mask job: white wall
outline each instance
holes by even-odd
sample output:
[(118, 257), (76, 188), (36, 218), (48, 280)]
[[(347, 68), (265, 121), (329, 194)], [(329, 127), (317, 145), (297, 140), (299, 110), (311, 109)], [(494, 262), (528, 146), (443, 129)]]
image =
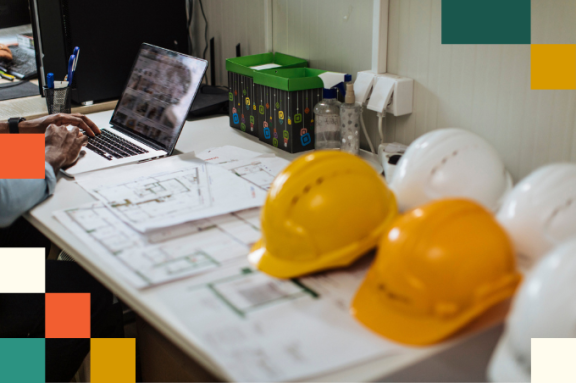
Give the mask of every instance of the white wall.
[[(273, 46), (275, 51), (284, 53), (307, 59), (311, 68), (321, 69), (352, 74), (355, 78), (357, 72), (371, 69), (373, 0), (273, 0)], [(379, 142), (376, 126), (367, 114), (367, 120), (373, 143)], [(362, 147), (367, 148), (367, 144), (362, 136)]]
[[(483, 136), (497, 148), (515, 179), (520, 179), (539, 166), (554, 161), (576, 161), (576, 91), (530, 91), (530, 45), (441, 45), (441, 0), (390, 0), (388, 72), (415, 78), (414, 114), (406, 117), (387, 117), (386, 141), (397, 141), (408, 144), (419, 136), (433, 129), (447, 127), (462, 127)], [(576, 0), (532, 0), (532, 43), (576, 43)]]
[(309, 60), (310, 67), (314, 68), (355, 74), (359, 71), (370, 69), (371, 63), (372, 19), (373, 0), (273, 0), (273, 45), (275, 51), (292, 55)]
[[(264, 0), (203, 0), (204, 9), (208, 23), (208, 41), (215, 36), (215, 58), (217, 66), (216, 79), (218, 85), (227, 85), (228, 80), (225, 68), (225, 59), (237, 56), (235, 46), (240, 42), (242, 55), (256, 54), (265, 52), (264, 9)], [(198, 0), (194, 0), (193, 14), (193, 33), (194, 55), (201, 58), (205, 47), (205, 24)], [(208, 48), (205, 59), (209, 59), (210, 52)], [(210, 69), (207, 76), (210, 78)]]
[[(460, 127), (474, 132), (485, 138), (497, 148), (515, 179), (519, 180), (537, 167), (550, 162), (576, 160), (576, 91), (530, 91), (530, 45), (441, 45), (441, 0), (390, 0), (388, 51), (388, 72), (415, 78), (414, 114), (404, 117), (387, 116), (385, 135), (386, 142), (396, 141), (407, 144), (426, 132), (442, 127)], [(308, 59), (311, 67), (354, 74), (371, 67), (371, 48), (373, 0), (273, 0), (273, 50)], [(219, 84), (226, 84), (224, 58), (235, 56), (234, 48), (238, 41), (242, 43), (243, 55), (264, 52), (264, 0), (204, 0), (206, 13), (209, 20), (209, 36), (217, 36), (216, 58), (219, 65), (217, 79)], [(576, 44), (576, 0), (532, 0), (532, 43)], [(203, 49), (203, 22), (195, 0), (195, 45)], [(370, 135), (375, 145), (379, 141), (374, 114), (368, 111), (365, 115)]]

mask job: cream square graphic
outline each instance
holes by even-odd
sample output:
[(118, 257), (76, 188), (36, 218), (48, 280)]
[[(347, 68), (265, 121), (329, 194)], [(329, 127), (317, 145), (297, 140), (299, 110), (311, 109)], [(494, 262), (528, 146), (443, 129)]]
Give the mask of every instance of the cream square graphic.
[(576, 338), (531, 338), (531, 378), (532, 383), (551, 383), (576, 382)]
[(0, 293), (45, 293), (45, 248), (0, 248)]

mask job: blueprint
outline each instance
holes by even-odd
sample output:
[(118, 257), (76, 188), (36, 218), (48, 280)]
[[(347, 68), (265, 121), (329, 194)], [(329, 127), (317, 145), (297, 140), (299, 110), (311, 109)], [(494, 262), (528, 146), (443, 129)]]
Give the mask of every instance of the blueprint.
[(221, 165), (224, 168), (228, 170), (257, 187), (263, 190), (268, 191), (277, 174), (279, 174), (285, 167), (289, 165), (289, 161), (278, 157), (268, 156), (262, 156), (252, 159), (242, 160)]
[(135, 286), (139, 288), (147, 287), (198, 274), (217, 267), (236, 258), (245, 258), (252, 244), (259, 239), (259, 208), (204, 219), (154, 231), (144, 235), (122, 221), (101, 202), (96, 202), (76, 208), (55, 212), (55, 217), (69, 230), (77, 236), (124, 277)]
[(180, 156), (163, 159), (144, 164), (131, 165), (78, 175), (76, 179), (79, 185), (89, 192), (122, 220), (142, 232), (218, 215), (263, 205), (265, 191), (251, 183), (230, 173), (221, 167), (195, 158), (193, 154), (185, 154)]
[(195, 338), (201, 342), (204, 351), (222, 366), (234, 381), (283, 381), (309, 379), (318, 375), (394, 353), (401, 352), (404, 348), (381, 338), (362, 326), (349, 313), (350, 303), (366, 272), (371, 259), (365, 259), (348, 268), (295, 279), (282, 280), (271, 277), (252, 268), (245, 259), (236, 259), (227, 265), (191, 279), (167, 292), (162, 298)]
[(209, 163), (217, 164), (262, 190), (268, 191), (274, 179), (290, 162), (286, 160), (271, 154), (262, 154), (231, 146), (225, 146), (220, 148), (210, 149), (198, 154), (198, 158), (202, 159)]
[(263, 154), (261, 153), (244, 149), (234, 146), (228, 145), (207, 149), (199, 154), (197, 154), (197, 158), (201, 159), (209, 163), (219, 165), (232, 162), (258, 157)]

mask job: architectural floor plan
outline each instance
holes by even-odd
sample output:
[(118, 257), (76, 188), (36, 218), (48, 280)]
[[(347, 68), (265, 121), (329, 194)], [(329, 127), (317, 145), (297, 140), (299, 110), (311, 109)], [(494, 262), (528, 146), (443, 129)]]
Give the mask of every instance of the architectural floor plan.
[(247, 151), (242, 149), (228, 146), (218, 148), (210, 149), (199, 154), (198, 158), (202, 159), (209, 163), (217, 164), (243, 179), (263, 190), (267, 191), (270, 187), (274, 179), (290, 162), (279, 157), (269, 154), (263, 154)]
[(80, 175), (76, 177), (78, 184), (89, 192), (121, 219), (141, 232), (145, 232), (164, 227), (168, 227), (195, 220), (250, 208), (261, 206), (265, 198), (265, 191), (251, 183), (219, 166), (207, 163), (194, 157), (191, 153), (150, 162), (143, 166), (139, 164), (120, 167)]
[(155, 175), (129, 182), (108, 187), (97, 188), (93, 190), (100, 200), (106, 203), (130, 222), (135, 224), (152, 219), (160, 219), (171, 216), (184, 214), (206, 208), (211, 206), (210, 189), (205, 169), (196, 167), (188, 170), (184, 170), (163, 174)]
[(190, 279), (171, 290), (162, 299), (179, 318), (195, 338), (201, 340), (206, 354), (218, 361), (235, 381), (277, 381), (310, 380), (315, 375), (394, 353), (401, 352), (404, 348), (377, 336), (357, 322), (349, 313), (350, 302), (363, 279), (372, 259), (365, 259), (348, 268), (316, 274), (300, 278), (282, 280), (271, 277), (252, 268), (245, 259), (238, 258), (226, 265)]
[(260, 238), (259, 228), (252, 223), (259, 216), (259, 209), (252, 209), (232, 214), (228, 214), (161, 229), (145, 235), (135, 230), (121, 220), (100, 202), (96, 202), (73, 209), (66, 210), (55, 213), (56, 218), (83, 241), (89, 244), (98, 256), (114, 264), (124, 277), (138, 287), (146, 287), (197, 274), (220, 265), (236, 258), (245, 258), (252, 244)]

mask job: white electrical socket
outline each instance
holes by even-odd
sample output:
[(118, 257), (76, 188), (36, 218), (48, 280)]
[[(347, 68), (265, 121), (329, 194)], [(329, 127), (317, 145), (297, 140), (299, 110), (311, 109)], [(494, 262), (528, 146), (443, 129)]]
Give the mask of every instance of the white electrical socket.
[(375, 82), (370, 98), (368, 102), (367, 108), (378, 113), (382, 113), (385, 112), (391, 100), (394, 91), (395, 83), (393, 80), (387, 77), (379, 76), (375, 76)]
[(413, 110), (413, 96), (414, 80), (409, 78), (389, 74), (379, 75), (381, 76), (390, 78), (394, 83), (394, 88), (391, 101), (387, 106), (386, 112), (396, 116), (401, 116), (411, 114)]
[(371, 95), (374, 83), (376, 78), (372, 73), (368, 72), (358, 72), (357, 77), (354, 83), (354, 88), (355, 98), (356, 102), (363, 104), (363, 105), (367, 102)]
[[(366, 85), (372, 83), (372, 91), (367, 90), (359, 94), (364, 97), (369, 96), (367, 108), (378, 113), (385, 111), (395, 116), (400, 116), (412, 113), (413, 109), (413, 89), (414, 83), (413, 79), (389, 74), (376, 74), (371, 71), (358, 72), (357, 81), (361, 78), (361, 87), (359, 84), (359, 89), (364, 89)], [(365, 100), (357, 98), (357, 101), (361, 101), (365, 102)]]

